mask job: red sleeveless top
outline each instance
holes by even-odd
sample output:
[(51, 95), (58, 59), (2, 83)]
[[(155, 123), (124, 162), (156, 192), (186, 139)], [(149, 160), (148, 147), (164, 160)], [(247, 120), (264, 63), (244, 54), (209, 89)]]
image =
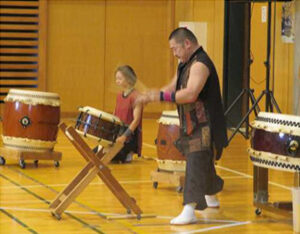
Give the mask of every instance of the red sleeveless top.
[[(117, 95), (115, 110), (113, 114), (120, 118), (121, 121), (128, 125), (133, 121), (133, 116), (134, 104), (138, 94), (138, 93), (139, 92), (134, 89), (128, 96), (124, 97), (122, 92)], [(141, 120), (135, 131), (138, 135), (137, 140), (138, 138), (138, 147), (136, 153), (140, 156), (141, 156), (142, 142), (142, 117), (141, 115)]]

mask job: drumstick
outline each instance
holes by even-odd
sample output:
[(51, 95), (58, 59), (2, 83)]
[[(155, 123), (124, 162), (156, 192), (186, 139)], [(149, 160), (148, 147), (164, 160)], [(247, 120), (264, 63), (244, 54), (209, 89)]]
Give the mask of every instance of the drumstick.
[[(149, 88), (142, 82), (143, 81), (137, 80), (135, 85), (135, 89), (142, 93), (144, 93), (148, 91), (149, 91)], [(121, 87), (118, 86), (115, 82), (111, 82), (111, 83), (108, 89), (110, 91), (108, 92), (114, 93), (118, 93), (122, 90)]]
[(135, 85), (135, 88), (139, 91), (143, 93), (144, 92), (150, 91), (149, 90), (149, 89), (142, 81), (138, 80), (137, 81)]

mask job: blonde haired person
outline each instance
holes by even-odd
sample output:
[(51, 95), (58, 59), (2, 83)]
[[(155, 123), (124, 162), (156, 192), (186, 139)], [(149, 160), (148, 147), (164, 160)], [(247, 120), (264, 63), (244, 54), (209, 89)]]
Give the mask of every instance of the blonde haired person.
[(128, 126), (124, 133), (115, 140), (118, 142), (124, 143), (124, 146), (120, 152), (114, 157), (113, 161), (118, 161), (123, 163), (131, 161), (133, 153), (137, 153), (138, 156), (141, 156), (142, 142), (142, 125), (143, 105), (136, 103), (136, 99), (139, 93), (135, 88), (137, 77), (135, 72), (131, 66), (127, 65), (123, 65), (118, 67), (115, 72), (115, 82), (122, 90), (117, 96), (116, 100), (116, 104), (114, 114), (115, 115), (120, 118), (120, 120)]

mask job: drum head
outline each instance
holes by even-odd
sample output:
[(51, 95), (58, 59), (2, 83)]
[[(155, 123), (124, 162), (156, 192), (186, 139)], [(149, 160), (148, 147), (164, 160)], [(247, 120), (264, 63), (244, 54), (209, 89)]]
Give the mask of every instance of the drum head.
[(25, 104), (33, 105), (37, 105), (39, 104), (43, 105), (60, 106), (60, 99), (58, 94), (54, 93), (37, 91), (24, 90), (14, 89), (10, 89), (9, 92), (4, 100), (6, 102), (21, 102)]
[(179, 119), (177, 110), (172, 110), (174, 111), (164, 111), (163, 110), (162, 115), (158, 121), (160, 123), (166, 125), (175, 125), (179, 126)]
[(293, 135), (300, 136), (300, 116), (291, 115), (285, 114), (274, 113), (264, 112), (259, 112), (258, 116), (256, 118), (251, 124), (252, 127), (257, 129), (261, 129), (270, 132), (280, 132)]
[(111, 122), (121, 125), (122, 123), (122, 122), (118, 117), (100, 110), (94, 108), (89, 106), (84, 106), (86, 107), (80, 107), (79, 110), (81, 112), (87, 113), (94, 116), (98, 118), (101, 117), (101, 119)]

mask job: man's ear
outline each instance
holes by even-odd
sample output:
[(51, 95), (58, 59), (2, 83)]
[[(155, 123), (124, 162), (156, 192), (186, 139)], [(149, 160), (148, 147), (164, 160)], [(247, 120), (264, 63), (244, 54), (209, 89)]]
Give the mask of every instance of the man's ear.
[(187, 39), (186, 40), (185, 38), (184, 43), (185, 48), (190, 48), (191, 46), (191, 41)]

